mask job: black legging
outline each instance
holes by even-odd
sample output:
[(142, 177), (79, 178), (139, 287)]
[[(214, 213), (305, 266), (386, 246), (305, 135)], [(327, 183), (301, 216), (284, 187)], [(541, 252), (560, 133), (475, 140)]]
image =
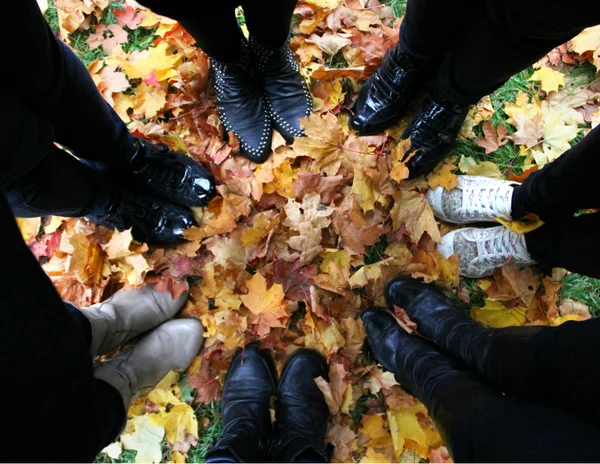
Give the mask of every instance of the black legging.
[(434, 84), (437, 91), (457, 104), (471, 104), (492, 92), (513, 75), (528, 67), (551, 50), (576, 36), (582, 29), (600, 23), (600, 10), (595, 0), (573, 0), (566, 3), (562, 0), (422, 0), (408, 0), (407, 13), (401, 27), (401, 48), (416, 59), (439, 67)]
[(210, 57), (220, 62), (229, 63), (237, 61), (240, 54), (240, 43), (241, 35), (234, 12), (236, 6), (242, 6), (249, 33), (262, 45), (271, 48), (279, 48), (285, 43), (290, 31), (290, 23), (297, 0), (222, 0), (207, 2), (197, 0), (190, 2), (186, 0), (142, 0), (140, 3), (157, 13), (178, 20), (195, 39), (199, 47)]

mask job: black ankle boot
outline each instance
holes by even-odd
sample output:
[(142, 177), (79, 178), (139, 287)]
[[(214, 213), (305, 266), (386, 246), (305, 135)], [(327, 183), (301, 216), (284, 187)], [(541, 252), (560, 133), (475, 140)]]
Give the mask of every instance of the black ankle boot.
[(429, 96), (424, 103), (420, 110), (402, 136), (402, 140), (410, 138), (411, 146), (405, 156), (407, 166), (409, 170), (411, 179), (430, 173), (440, 161), (447, 157), (456, 139), (470, 107), (469, 105), (457, 105), (439, 96)]
[(399, 45), (393, 50), (389, 50), (384, 57), (381, 65), (362, 87), (358, 95), (354, 108), (354, 115), (350, 122), (351, 128), (358, 131), (360, 135), (370, 135), (379, 133), (398, 122), (410, 102), (417, 94), (431, 73), (431, 69), (416, 65), (409, 56), (400, 52)]
[(88, 216), (88, 219), (100, 225), (121, 231), (131, 228), (134, 239), (151, 244), (176, 244), (184, 242), (183, 231), (196, 224), (194, 218), (189, 209), (159, 198), (128, 190), (121, 190), (116, 193), (107, 211)]
[(241, 57), (238, 63), (221, 63), (211, 58), (211, 71), (220, 119), (227, 131), (232, 131), (239, 140), (241, 154), (255, 163), (264, 163), (268, 158), (271, 150), (272, 128), (272, 123), (262, 91), (257, 84), (253, 75), (251, 57), (248, 44), (245, 38), (242, 38)]
[(305, 349), (299, 349), (291, 355), (283, 370), (279, 384), (279, 390), (276, 411), (276, 441), (273, 453), (273, 462), (297, 462), (298, 457), (302, 457), (301, 462), (329, 462), (329, 454), (325, 442), (329, 414), (329, 410), (322, 393), (314, 382), (315, 378), (322, 377), (328, 381), (328, 367), (325, 359), (316, 351)]
[(166, 145), (155, 145), (148, 141), (140, 138), (135, 138), (134, 143), (136, 150), (132, 157), (128, 160), (128, 167), (143, 186), (154, 193), (180, 205), (187, 206), (204, 206), (216, 195), (215, 181), (214, 176), (192, 158), (181, 153), (170, 151)]
[(308, 86), (300, 74), (298, 65), (289, 45), (289, 39), (285, 42), (284, 46), (278, 49), (268, 48), (260, 45), (256, 39), (251, 36), (250, 44), (253, 60), (257, 66), (257, 78), (262, 84), (267, 105), (274, 127), (284, 138), (288, 143), (292, 143), (295, 137), (299, 137), (305, 135), (300, 125), (300, 119), (310, 116), (312, 109), (312, 98)]
[(464, 365), (438, 351), (429, 343), (417, 335), (410, 335), (401, 328), (393, 316), (385, 310), (371, 308), (364, 311), (362, 317), (370, 349), (376, 361), (393, 374), (400, 385), (424, 403), (435, 422), (439, 432), (451, 450), (457, 432), (470, 414), (501, 398), (497, 392), (479, 381)]
[[(223, 427), (221, 436), (207, 455), (206, 462), (269, 462), (268, 453), (272, 440), (273, 433), (270, 415), (270, 401), (276, 392), (276, 370), (268, 353), (260, 349), (257, 344), (251, 344), (240, 350), (233, 357), (225, 383), (222, 396), (222, 419)], [(235, 461), (221, 460), (228, 456), (233, 456)]]

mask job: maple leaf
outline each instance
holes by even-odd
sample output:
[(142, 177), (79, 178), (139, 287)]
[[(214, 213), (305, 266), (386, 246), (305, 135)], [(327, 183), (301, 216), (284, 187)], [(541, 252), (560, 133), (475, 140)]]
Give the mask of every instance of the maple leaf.
[(341, 235), (343, 243), (356, 252), (361, 254), (365, 253), (366, 247), (373, 245), (381, 239), (381, 236), (389, 231), (389, 227), (382, 224), (385, 220), (382, 213), (378, 210), (368, 216), (363, 214), (359, 205), (355, 202), (353, 197), (349, 195), (335, 211), (333, 215), (333, 224), (335, 232)]
[(530, 77), (529, 81), (536, 81), (540, 82), (541, 89), (548, 93), (552, 91), (557, 91), (560, 86), (565, 86), (565, 82), (564, 75), (560, 72), (547, 67), (542, 67), (534, 72), (532, 76)]
[(337, 52), (347, 45), (349, 45), (351, 42), (347, 34), (335, 33), (331, 32), (327, 32), (321, 35), (313, 34), (305, 41), (316, 44), (320, 49), (326, 53), (331, 56), (335, 55)]
[(392, 217), (394, 230), (398, 230), (400, 226), (404, 226), (414, 244), (418, 243), (425, 232), (434, 242), (438, 242), (442, 239), (432, 211), (424, 195), (414, 191), (405, 191), (401, 190), (396, 197), (394, 206), (390, 213)]
[(338, 363), (331, 363), (329, 374), (330, 381), (328, 382), (322, 377), (315, 378), (315, 382), (323, 394), (328, 405), (331, 414), (334, 415), (338, 413), (344, 401), (344, 397), (351, 388), (350, 384), (346, 381), (347, 374), (346, 370), (342, 364)]
[(350, 275), (350, 267), (349, 256), (345, 250), (326, 250), (324, 259), (320, 266), (321, 273), (314, 278), (315, 284), (324, 289), (337, 293), (343, 293), (343, 289), (347, 288)]
[(495, 152), (500, 147), (505, 145), (509, 141), (507, 127), (500, 123), (496, 129), (491, 122), (487, 121), (482, 126), (484, 137), (479, 138), (475, 141), (477, 145), (485, 149), (485, 153), (488, 154)]
[(485, 303), (483, 307), (475, 307), (471, 308), (471, 317), (484, 325), (495, 328), (499, 328), (523, 325), (526, 321), (526, 317), (525, 315), (526, 309), (521, 307), (507, 308), (500, 302), (491, 300), (486, 298), (484, 301)]
[(248, 289), (248, 294), (239, 296), (242, 302), (251, 312), (250, 323), (258, 326), (257, 332), (261, 337), (265, 337), (269, 332), (271, 328), (281, 328), (285, 327), (289, 316), (286, 304), (284, 300), (285, 296), (282, 285), (278, 284), (273, 284), (268, 290), (265, 278), (258, 272), (245, 284)]
[(113, 13), (118, 22), (118, 24), (124, 27), (127, 27), (132, 30), (137, 28), (141, 23), (143, 18), (142, 14), (136, 12), (135, 9), (128, 5), (125, 9), (114, 9)]
[(121, 435), (120, 439), (125, 449), (129, 449), (137, 451), (134, 463), (160, 463), (162, 459), (161, 443), (163, 439), (165, 432), (163, 427), (152, 423), (147, 415), (133, 417), (129, 422), (134, 429), (133, 433), (125, 433)]
[(595, 26), (585, 29), (571, 41), (571, 49), (577, 53), (587, 55), (591, 60), (597, 70), (600, 70), (600, 26)]
[(385, 427), (385, 423), (382, 415), (376, 414), (364, 414), (361, 420), (361, 427), (358, 432), (367, 435), (370, 439), (365, 445), (369, 447), (388, 447), (392, 445), (392, 438), (389, 432)]
[(121, 56), (112, 56), (105, 59), (107, 63), (122, 67), (124, 71), (130, 79), (149, 79), (153, 72), (159, 82), (177, 76), (177, 65), (183, 57), (179, 54), (169, 54), (169, 45), (165, 42), (161, 42), (155, 47), (143, 51), (130, 53), (126, 59)]
[(167, 93), (162, 89), (149, 86), (143, 83), (137, 87), (134, 102), (134, 113), (141, 116), (145, 116), (147, 118), (152, 118), (156, 117), (158, 113), (166, 104), (166, 99)]

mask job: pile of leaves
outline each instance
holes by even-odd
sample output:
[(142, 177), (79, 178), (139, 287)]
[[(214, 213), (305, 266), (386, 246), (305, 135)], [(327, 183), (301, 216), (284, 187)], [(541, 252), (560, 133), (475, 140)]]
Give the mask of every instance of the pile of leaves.
[[(64, 299), (83, 306), (103, 300), (120, 288), (136, 288), (148, 282), (175, 295), (191, 292), (182, 315), (200, 319), (205, 327), (205, 347), (183, 378), (172, 372), (154, 391), (131, 405), (128, 425), (119, 442), (104, 451), (115, 459), (125, 450), (137, 451), (136, 462), (189, 461), (203, 457), (196, 452), (203, 432), (219, 421), (193, 412), (219, 400), (228, 363), (236, 349), (257, 340), (272, 352), (279, 370), (292, 351), (302, 346), (318, 350), (330, 364), (330, 381), (318, 380), (332, 414), (328, 438), (335, 447), (333, 459), (339, 462), (449, 461), (448, 453), (425, 408), (362, 351), (365, 334), (359, 314), (366, 307), (385, 306), (382, 290), (387, 280), (398, 275), (420, 278), (446, 289), (480, 322), (496, 327), (529, 324), (553, 325), (590, 317), (585, 304), (558, 300), (562, 270), (549, 276), (510, 265), (496, 272), (495, 277), (474, 282), (458, 280), (456, 256), (446, 261), (434, 248), (450, 226), (437, 223), (425, 198), (427, 188), (457, 186), (456, 173), (521, 178), (557, 157), (599, 120), (600, 86), (587, 79), (593, 72), (574, 77), (560, 71), (566, 66), (598, 66), (599, 29), (585, 30), (580, 37), (550, 53), (504, 102), (487, 96), (470, 112), (456, 153), (426, 178), (410, 181), (402, 159), (408, 143), (398, 141), (406, 121), (378, 136), (360, 137), (348, 128), (349, 110), (361, 84), (376, 68), (387, 50), (397, 44), (400, 21), (393, 8), (374, 0), (300, 0), (293, 23), (292, 46), (313, 94), (315, 113), (302, 123), (307, 136), (289, 145), (276, 133), (269, 161), (258, 166), (241, 157), (235, 135), (226, 133), (219, 119), (209, 81), (209, 65), (206, 55), (195, 47), (193, 38), (174, 21), (152, 13), (132, 1), (86, 0), (57, 0), (46, 7), (55, 10), (59, 37), (82, 55), (99, 90), (135, 134), (188, 154), (211, 170), (217, 178), (219, 195), (204, 209), (194, 210), (199, 225), (186, 232), (188, 243), (164, 249), (133, 241), (130, 231), (118, 232), (99, 227), (83, 219), (48, 218), (20, 220), (23, 236)], [(508, 166), (497, 165), (489, 154), (511, 149)]]

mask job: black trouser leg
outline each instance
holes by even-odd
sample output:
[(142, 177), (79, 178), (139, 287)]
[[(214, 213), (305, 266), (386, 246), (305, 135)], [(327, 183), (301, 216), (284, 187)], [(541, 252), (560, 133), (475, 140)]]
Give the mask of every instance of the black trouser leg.
[(571, 216), (581, 209), (600, 207), (600, 191), (597, 187), (596, 173), (600, 170), (600, 127), (596, 127), (581, 141), (558, 158), (532, 174), (514, 192), (512, 202), (512, 209), (517, 217), (530, 213), (538, 215), (542, 220), (546, 221), (556, 218), (563, 218)]
[(436, 81), (436, 90), (455, 103), (464, 105), (474, 103), (500, 86), (510, 77), (528, 67), (551, 50), (572, 38), (586, 27), (600, 23), (600, 12), (592, 0), (575, 0), (567, 5), (561, 0), (484, 0), (485, 13), (455, 45), (442, 63)]
[(570, 218), (552, 221), (525, 235), (526, 242), (528, 251), (535, 260), (548, 268), (557, 267), (591, 277), (600, 278), (600, 248), (597, 243), (600, 226), (600, 213), (592, 213)]
[(221, 0), (217, 2), (188, 2), (184, 0), (173, 0), (166, 2), (162, 0), (142, 0), (140, 3), (157, 13), (177, 20), (194, 38), (197, 44), (209, 57), (224, 63), (230, 63), (239, 61), (241, 48), (240, 43), (241, 35), (235, 15), (235, 8), (241, 2), (233, 0)]
[[(13, 63), (9, 75), (0, 77), (0, 83), (12, 89), (31, 110), (47, 118), (54, 128), (55, 141), (72, 149), (80, 158), (109, 165), (133, 153), (133, 139), (124, 123), (104, 100), (98, 91), (86, 68), (68, 47), (54, 37), (34, 0), (24, 0), (10, 4), (6, 13), (0, 17), (0, 39), (8, 44), (16, 37), (21, 37), (19, 46), (7, 47), (7, 62)], [(22, 34), (23, 29), (27, 29), (27, 34)]]
[(443, 0), (408, 0), (406, 14), (403, 20), (400, 31), (400, 46), (403, 51), (408, 54), (416, 61), (427, 65), (439, 62), (458, 40), (464, 35), (470, 37), (471, 24), (475, 19), (483, 14), (483, 8), (478, 1), (470, 0), (462, 0), (450, 2)]
[(50, 281), (24, 243), (5, 198), (0, 195), (0, 224), (5, 242), (4, 257), (12, 265), (2, 267), (0, 274), (1, 302), (4, 332), (0, 344), (1, 379), (23, 379), (15, 389), (15, 382), (4, 381), (0, 386), (0, 395), (12, 399), (3, 405), (3, 412), (9, 417), (12, 430), (26, 430), (38, 423), (43, 433), (36, 434), (36, 444), (32, 447), (30, 435), (22, 433), (11, 434), (11, 446), (1, 447), (0, 460), (7, 462), (91, 462), (100, 449), (115, 438), (125, 417), (123, 403), (115, 389), (94, 379), (88, 341), (70, 315)]
[(52, 146), (49, 154), (34, 168), (4, 189), (5, 194), (14, 214), (18, 217), (35, 217), (53, 215), (69, 217), (80, 217), (108, 211), (115, 188), (114, 175), (90, 168), (56, 146)]
[(272, 48), (281, 48), (289, 36), (290, 30), (290, 24), (297, 0), (246, 0), (243, 4), (246, 21), (249, 32), (261, 45)]
[(559, 408), (600, 426), (600, 400), (597, 395), (600, 385), (600, 372), (593, 368), (600, 354), (600, 319), (580, 322), (568, 322), (556, 327), (516, 327), (501, 329), (489, 329), (463, 334), (464, 339), (460, 344), (462, 353), (454, 353), (477, 369), (484, 377), (504, 392), (518, 399), (534, 402), (547, 406)]

